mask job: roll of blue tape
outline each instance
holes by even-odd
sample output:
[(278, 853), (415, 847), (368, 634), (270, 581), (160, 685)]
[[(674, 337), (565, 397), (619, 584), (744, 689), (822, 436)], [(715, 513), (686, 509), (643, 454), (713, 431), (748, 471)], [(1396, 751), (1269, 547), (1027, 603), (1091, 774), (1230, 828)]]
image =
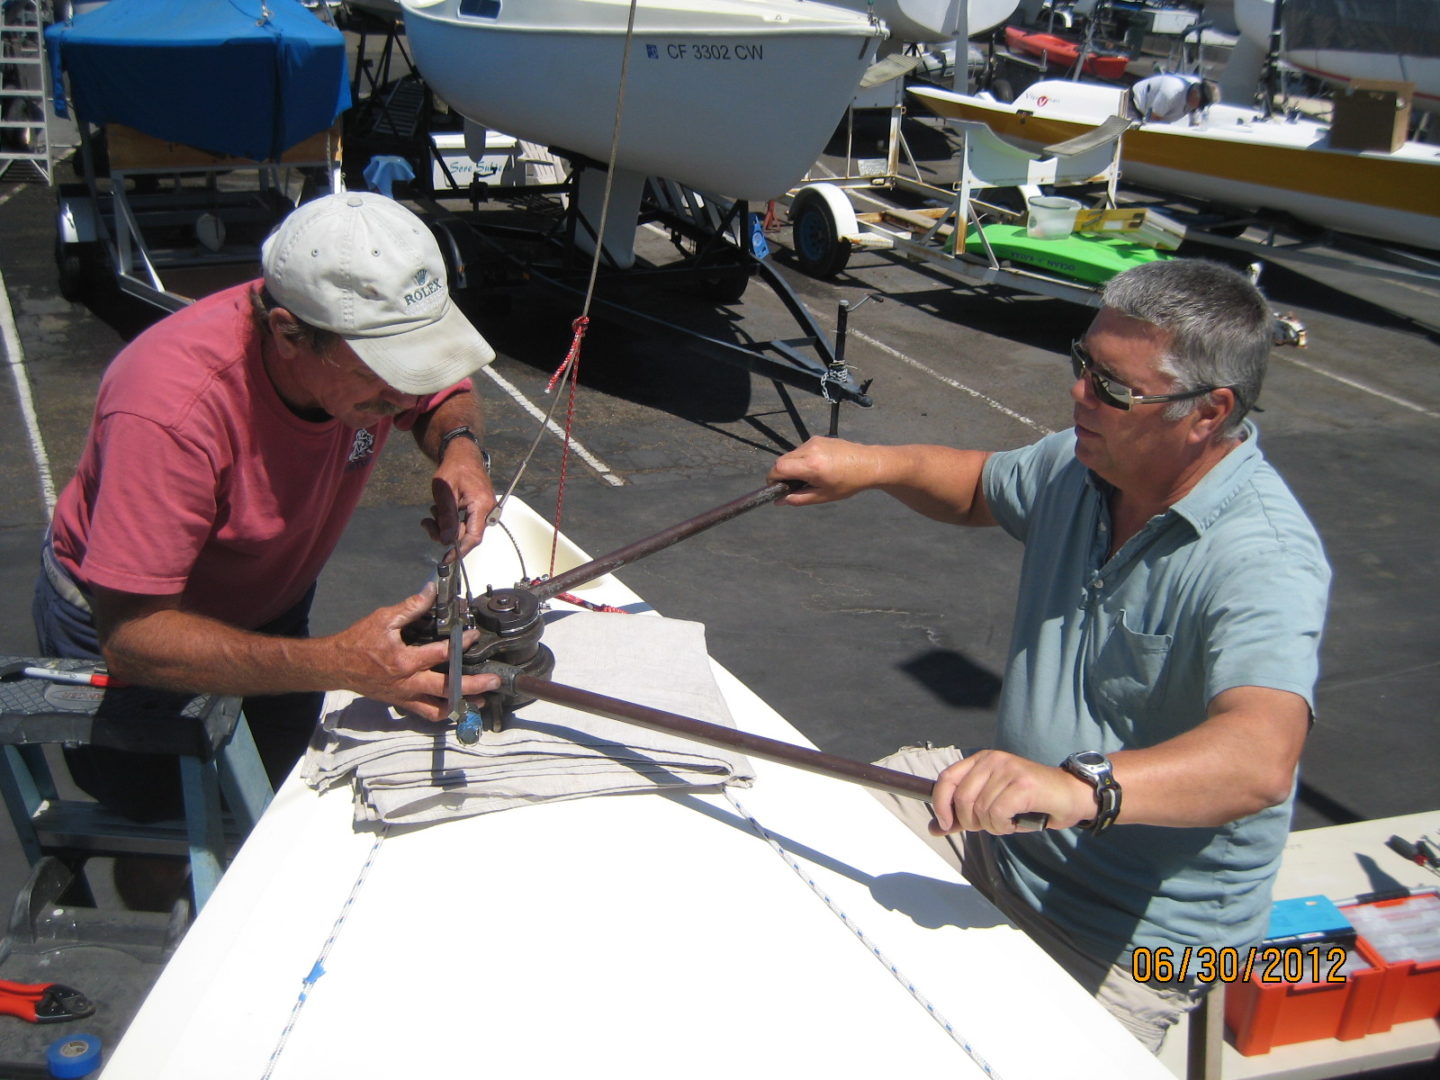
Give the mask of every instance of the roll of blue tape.
[(97, 1069), (101, 1061), (102, 1048), (99, 1038), (84, 1034), (75, 1034), (54, 1042), (47, 1049), (46, 1055), (50, 1076), (59, 1080), (76, 1080), (87, 1076)]

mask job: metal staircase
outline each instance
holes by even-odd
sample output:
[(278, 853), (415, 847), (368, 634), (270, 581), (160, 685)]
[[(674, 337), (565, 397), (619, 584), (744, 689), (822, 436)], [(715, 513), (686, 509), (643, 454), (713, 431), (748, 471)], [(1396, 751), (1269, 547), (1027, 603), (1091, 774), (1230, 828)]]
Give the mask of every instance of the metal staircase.
[(0, 85), (0, 180), (51, 181), (53, 162), (47, 119), (47, 85), (44, 28), (51, 20), (51, 0), (0, 0)]

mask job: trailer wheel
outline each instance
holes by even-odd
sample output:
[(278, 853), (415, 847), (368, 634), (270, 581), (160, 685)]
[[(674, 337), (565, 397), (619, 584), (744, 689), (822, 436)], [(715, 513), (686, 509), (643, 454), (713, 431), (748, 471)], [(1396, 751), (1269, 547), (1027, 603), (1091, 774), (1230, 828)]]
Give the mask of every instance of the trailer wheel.
[(440, 251), (445, 268), (448, 287), (452, 295), (468, 293), (473, 283), (468, 275), (466, 254), (461, 245), (462, 232), (457, 237), (457, 230), (451, 227), (453, 219), (438, 219), (429, 221), (429, 227)]
[(822, 196), (803, 188), (797, 195), (791, 207), (792, 240), (798, 263), (802, 271), (816, 278), (825, 279), (833, 278), (847, 265), (851, 252), (851, 243), (839, 236), (834, 216)]
[(5, 147), (22, 153), (33, 153), (41, 148), (35, 134), (36, 127), (45, 125), (44, 109), (27, 99), (13, 98), (4, 104), (3, 119), (7, 125), (0, 133)]
[(58, 288), (63, 299), (73, 303), (84, 299), (95, 276), (95, 243), (76, 243), (66, 244), (58, 235), (55, 242), (55, 259), (57, 268)]
[(742, 299), (749, 285), (754, 267), (749, 258), (739, 254), (728, 255), (724, 252), (698, 267), (694, 285), (695, 291), (704, 298), (720, 304), (737, 303)]

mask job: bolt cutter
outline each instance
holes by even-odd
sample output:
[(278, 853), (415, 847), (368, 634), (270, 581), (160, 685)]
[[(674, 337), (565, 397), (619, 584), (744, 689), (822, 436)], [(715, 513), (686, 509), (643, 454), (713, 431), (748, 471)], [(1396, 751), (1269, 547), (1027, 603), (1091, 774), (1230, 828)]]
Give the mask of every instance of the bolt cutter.
[(91, 1016), (96, 1010), (96, 1006), (88, 997), (76, 990), (58, 983), (28, 984), (0, 980), (0, 1015), (11, 1015), (33, 1023), (55, 1023)]

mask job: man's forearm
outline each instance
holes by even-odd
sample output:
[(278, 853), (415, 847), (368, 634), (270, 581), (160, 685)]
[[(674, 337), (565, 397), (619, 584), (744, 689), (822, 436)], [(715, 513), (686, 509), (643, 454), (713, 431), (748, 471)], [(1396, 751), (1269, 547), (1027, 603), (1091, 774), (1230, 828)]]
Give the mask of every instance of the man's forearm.
[(957, 450), (937, 445), (871, 445), (818, 437), (776, 460), (767, 477), (772, 481), (800, 481), (805, 486), (784, 497), (784, 503), (794, 506), (815, 505), (845, 499), (866, 490), (882, 490), (908, 507), (928, 517), (951, 524), (994, 525), (984, 498), (981, 479), (988, 452)]
[(125, 622), (102, 638), (102, 649), (111, 673), (127, 682), (178, 691), (244, 695), (323, 691), (339, 688), (345, 683), (343, 661), (330, 638), (300, 639), (252, 633), (201, 615), (173, 609), (158, 611)]
[[(379, 608), (350, 626), (323, 638), (301, 639), (256, 634), (179, 609), (173, 598), (140, 597), (96, 592), (106, 613), (98, 619), (102, 651), (115, 676), (130, 682), (178, 691), (229, 694), (241, 696), (311, 691), (349, 690), (429, 720), (442, 720), (449, 714), (445, 666), (449, 655), (446, 641), (407, 645), (401, 632), (435, 602), (433, 585), (418, 593), (390, 606)], [(462, 693), (475, 698), (498, 687), (498, 676), (476, 675), (462, 678)]]
[(440, 443), (445, 433), (459, 427), (469, 427), (483, 443), (485, 435), (485, 425), (481, 398), (471, 390), (452, 395), (433, 410), (418, 419), (413, 429), (416, 440), (422, 451), (433, 461), (439, 461)]
[(1112, 754), (1115, 776), (1124, 793), (1119, 822), (1176, 827), (1212, 827), (1229, 823), (1284, 801), (1288, 797), (1310, 720), (1308, 704), (1296, 694), (1262, 687), (1238, 687), (1216, 696), (1206, 721), (1189, 732), (1149, 748)]
[(874, 486), (895, 498), (911, 509), (933, 519), (952, 524), (989, 525), (994, 523), (983, 496), (981, 481), (985, 462), (990, 455), (984, 451), (963, 450), (934, 445), (909, 445), (882, 448), (886, 463)]
[[(1259, 687), (1240, 687), (1218, 694), (1206, 721), (1194, 730), (1151, 747), (1108, 754), (1122, 795), (1117, 825), (1138, 824), (1177, 828), (1216, 828), (1284, 801), (1288, 797), (1308, 721), (1308, 706), (1297, 695)], [(1030, 760), (1004, 751), (983, 750), (949, 766), (937, 781), (933, 798), (938, 832), (980, 829), (1004, 835), (1015, 831), (1015, 816), (1026, 812), (1048, 814), (1051, 828), (1068, 828), (1096, 816), (1095, 788), (1055, 764)]]

